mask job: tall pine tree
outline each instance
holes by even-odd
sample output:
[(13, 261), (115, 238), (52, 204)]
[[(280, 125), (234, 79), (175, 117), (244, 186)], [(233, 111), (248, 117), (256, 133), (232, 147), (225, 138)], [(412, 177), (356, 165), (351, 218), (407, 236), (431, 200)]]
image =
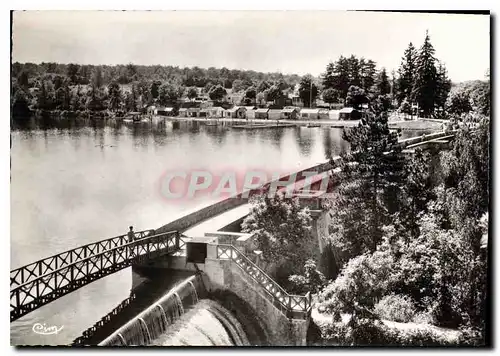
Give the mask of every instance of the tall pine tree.
[(382, 68), (377, 77), (376, 86), (376, 93), (379, 95), (387, 95), (391, 92), (391, 88), (388, 76), (385, 68)]
[(332, 202), (335, 213), (330, 224), (332, 241), (337, 259), (337, 267), (341, 267), (344, 262), (355, 256), (369, 251), (373, 253), (381, 240), (383, 233), (382, 226), (392, 222), (391, 218), (399, 208), (400, 202), (400, 187), (404, 179), (404, 158), (400, 148), (396, 145), (398, 141), (398, 134), (389, 130), (386, 106), (382, 97), (378, 97), (369, 104), (368, 112), (357, 127), (345, 130), (342, 137), (350, 144), (350, 152), (341, 155), (340, 171), (337, 176), (340, 182), (337, 195)]
[(361, 79), (360, 74), (361, 70), (360, 65), (360, 61), (353, 55), (351, 55), (348, 60), (349, 74), (349, 80), (350, 86), (358, 86), (358, 88), (361, 84)]
[(430, 41), (430, 38), (427, 31), (426, 36), (423, 44), (419, 51), (416, 62), (416, 72), (415, 81), (412, 92), (413, 98), (418, 105), (425, 118), (433, 114), (436, 102), (437, 84), (437, 77), (436, 60), (434, 56), (435, 51)]
[(397, 84), (396, 98), (400, 106), (404, 100), (411, 101), (411, 97), (412, 89), (414, 83), (415, 75), (416, 60), (417, 54), (416, 50), (412, 43), (410, 42), (407, 49), (405, 51), (402, 60), (401, 65), (398, 71), (399, 76)]
[(360, 60), (361, 74), (361, 86), (364, 90), (368, 92), (372, 87), (374, 85), (376, 74), (376, 63), (372, 60), (364, 60), (361, 62)]

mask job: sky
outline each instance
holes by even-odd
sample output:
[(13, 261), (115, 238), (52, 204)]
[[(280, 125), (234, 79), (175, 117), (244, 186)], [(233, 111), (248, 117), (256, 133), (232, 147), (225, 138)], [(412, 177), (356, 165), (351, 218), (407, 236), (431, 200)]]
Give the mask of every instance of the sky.
[(436, 52), (434, 56), (445, 64), (450, 78), (455, 82), (484, 78), (490, 63), (490, 17), (486, 15), (432, 14), (327, 11), (25, 11), (17, 11), (13, 13), (12, 36), (12, 60), (20, 62), (47, 62), (114, 65), (130, 63), (148, 65), (156, 64), (189, 67), (195, 66), (253, 70), (257, 71), (320, 75), (329, 61), (334, 61), (341, 55), (363, 57), (374, 60), (379, 68), (384, 67), (390, 72), (399, 67), (404, 52), (410, 41), (418, 48), (422, 45), (427, 29)]

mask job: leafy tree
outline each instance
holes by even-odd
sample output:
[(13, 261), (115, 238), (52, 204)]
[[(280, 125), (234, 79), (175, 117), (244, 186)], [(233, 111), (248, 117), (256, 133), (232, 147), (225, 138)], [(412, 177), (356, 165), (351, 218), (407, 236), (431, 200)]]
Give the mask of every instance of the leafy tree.
[(377, 251), (372, 254), (366, 253), (353, 258), (347, 263), (338, 277), (323, 290), (319, 297), (319, 310), (334, 315), (334, 319), (340, 320), (340, 315), (346, 313), (351, 315), (351, 323), (356, 324), (360, 318), (367, 318), (371, 319), (376, 318), (374, 311), (375, 305), (384, 295), (388, 289), (388, 285), (391, 280), (391, 275), (393, 272), (394, 259), (388, 248)]
[(17, 82), (19, 86), (26, 89), (29, 88), (29, 76), (27, 72), (23, 70), (23, 71), (20, 72), (17, 78)]
[(101, 111), (106, 109), (105, 103), (106, 97), (105, 92), (101, 89), (96, 87), (92, 87), (90, 91), (87, 92), (87, 97), (85, 105), (85, 108), (89, 111)]
[(168, 83), (162, 83), (158, 90), (158, 100), (160, 104), (160, 105), (164, 105), (171, 104), (175, 103), (177, 99), (182, 95), (183, 89)]
[(233, 92), (237, 93), (243, 91), (244, 89), (243, 81), (238, 79), (236, 80), (234, 80), (232, 84), (232, 88)]
[(209, 95), (210, 99), (215, 101), (219, 101), (223, 99), (227, 93), (225, 89), (220, 85), (218, 85), (216, 86), (211, 88)]
[(78, 85), (75, 92), (71, 95), (70, 102), (70, 109), (73, 111), (83, 110), (85, 106), (85, 102), (83, 97), (81, 91), (80, 85)]
[(58, 75), (54, 75), (56, 76), (53, 76), (53, 81), (52, 79), (54, 86), (54, 90), (56, 90), (56, 91), (63, 86), (65, 80), (63, 76)]
[(126, 65), (126, 76), (128, 81), (127, 82), (129, 83), (137, 80), (138, 79), (137, 66), (131, 63), (130, 63)]
[(12, 97), (13, 98), (12, 103), (12, 117), (24, 117), (30, 115), (29, 102), (28, 95), (21, 87), (16, 88)]
[(276, 272), (269, 271), (281, 285), (286, 285), (289, 274), (300, 273), (307, 259), (312, 258), (315, 252), (311, 242), (311, 216), (308, 208), (301, 208), (298, 199), (287, 198), (280, 194), (276, 194), (270, 197), (266, 195), (253, 197), (249, 215), (245, 218), (242, 224), (242, 231), (254, 234), (258, 247), (262, 252), (263, 261), (269, 265), (277, 266)]
[(51, 81), (47, 80), (42, 82), (40, 89), (37, 96), (37, 108), (44, 110), (53, 110), (55, 103), (55, 93), (53, 85)]
[(122, 102), (122, 93), (119, 85), (117, 82), (113, 82), (108, 85), (109, 110), (113, 111), (117, 111), (119, 109)]
[(101, 88), (103, 85), (103, 81), (102, 72), (100, 67), (95, 67), (94, 70), (92, 78), (92, 84), (93, 90), (97, 90)]
[(410, 42), (407, 49), (405, 50), (400, 67), (399, 66), (398, 72), (399, 76), (397, 86), (396, 98), (400, 104), (406, 99), (411, 102), (413, 85), (414, 85), (416, 72), (416, 66), (417, 52), (415, 48), (411, 42)]
[(305, 75), (302, 79), (300, 83), (299, 91), (299, 95), (303, 102), (306, 107), (312, 107), (312, 104), (315, 100), (318, 94), (318, 90), (317, 86), (313, 82), (313, 78), (309, 75)]
[(271, 85), (266, 81), (261, 81), (257, 87), (257, 92), (259, 93), (263, 92), (271, 87)]
[(196, 88), (195, 87), (191, 87), (188, 89), (187, 96), (190, 99), (194, 99), (198, 96), (198, 92)]
[(79, 65), (71, 63), (67, 65), (67, 75), (69, 78), (72, 84), (78, 84), (78, 79)]
[(203, 90), (205, 94), (206, 93), (208, 94), (214, 85), (210, 82), (209, 82), (204, 86)]
[(334, 89), (336, 89), (340, 92), (341, 98), (346, 98), (347, 94), (350, 84), (350, 79), (349, 75), (350, 71), (348, 59), (342, 56), (341, 55), (335, 64), (335, 85)]
[(489, 78), (488, 81), (477, 81), (470, 84), (469, 90), (473, 108), (476, 112), (482, 115), (490, 116), (491, 86)]
[(55, 104), (56, 108), (61, 109), (63, 109), (63, 105), (65, 93), (63, 88), (58, 88), (55, 92)]
[[(88, 65), (82, 65), (81, 67), (80, 65), (78, 80), (78, 84), (82, 84), (86, 85), (90, 83), (90, 79), (92, 71), (92, 66)], [(70, 77), (70, 84), (73, 83)]]
[(337, 90), (332, 88), (328, 88), (330, 89), (325, 89), (322, 93), (322, 97), (324, 101), (330, 104), (332, 104), (338, 102), (339, 98), (339, 94)]
[(265, 91), (266, 93), (266, 100), (268, 101), (272, 101), (279, 100), (282, 96), (283, 98), (283, 94), (278, 85), (272, 85), (270, 88)]
[(150, 90), (150, 95), (153, 100), (158, 98), (159, 96), (159, 89), (162, 84), (161, 82), (156, 80), (151, 83)]
[(325, 90), (330, 89), (334, 89), (336, 85), (335, 74), (335, 65), (333, 62), (329, 62), (327, 66), (326, 65), (326, 70), (324, 74), (322, 76), (322, 83), (323, 87)]
[(434, 56), (435, 51), (431, 43), (427, 32), (424, 43), (420, 49), (416, 61), (416, 72), (414, 86), (413, 85), (412, 95), (422, 111), (424, 116), (430, 116), (434, 111), (434, 107), (436, 103), (437, 85), (437, 70), (435, 64), (436, 60)]
[(245, 93), (245, 97), (252, 100), (256, 99), (257, 92), (256, 91), (255, 87), (252, 86), (248, 88)]
[(359, 87), (351, 86), (348, 91), (346, 99), (346, 106), (352, 107), (356, 109), (360, 109), (362, 104), (367, 104), (369, 101), (365, 91)]
[(446, 104), (446, 111), (453, 115), (457, 115), (460, 116), (468, 113), (473, 110), (469, 93), (465, 91), (461, 90), (456, 91), (451, 93), (448, 98)]

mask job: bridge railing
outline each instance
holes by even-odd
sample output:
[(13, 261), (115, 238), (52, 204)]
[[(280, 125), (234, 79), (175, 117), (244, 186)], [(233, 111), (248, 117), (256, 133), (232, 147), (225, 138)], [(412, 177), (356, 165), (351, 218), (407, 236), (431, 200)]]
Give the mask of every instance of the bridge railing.
[(305, 318), (309, 315), (312, 305), (310, 292), (303, 296), (297, 295), (290, 295), (276, 282), (254, 263), (240, 251), (232, 245), (217, 244), (216, 247), (216, 259), (228, 259), (235, 263), (264, 289), (266, 298), (269, 300), (288, 317), (299, 318)]
[[(76, 262), (80, 261), (88, 257), (124, 244), (128, 242), (128, 236), (126, 234), (91, 243), (54, 255), (15, 269), (10, 272), (10, 284), (11, 288), (22, 285), (50, 272), (52, 272)], [(134, 233), (136, 239), (141, 239), (154, 233), (154, 230), (143, 230)]]
[(44, 274), (15, 287), (10, 291), (11, 307), (11, 322), (31, 311), (40, 307), (91, 282), (129, 266), (133, 262), (157, 257), (163, 254), (179, 250), (181, 242), (179, 232), (171, 231), (152, 236), (148, 236), (136, 241), (122, 244), (100, 252), (95, 251), (92, 255), (54, 270), (49, 271)]

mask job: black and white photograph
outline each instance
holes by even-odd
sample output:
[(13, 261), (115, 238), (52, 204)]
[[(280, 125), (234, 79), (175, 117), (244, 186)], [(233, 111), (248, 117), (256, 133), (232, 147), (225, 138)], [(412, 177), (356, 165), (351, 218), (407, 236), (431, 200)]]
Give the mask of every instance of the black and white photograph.
[(493, 319), (491, 224), (491, 112), (492, 16), (489, 11), (254, 10), (250, 11), (96, 10), (14, 10), (10, 12), (10, 164), (9, 171), (10, 211), (10, 269), (10, 345), (15, 347), (68, 346), (73, 348), (186, 347), (219, 347), (358, 348), (491, 348)]

